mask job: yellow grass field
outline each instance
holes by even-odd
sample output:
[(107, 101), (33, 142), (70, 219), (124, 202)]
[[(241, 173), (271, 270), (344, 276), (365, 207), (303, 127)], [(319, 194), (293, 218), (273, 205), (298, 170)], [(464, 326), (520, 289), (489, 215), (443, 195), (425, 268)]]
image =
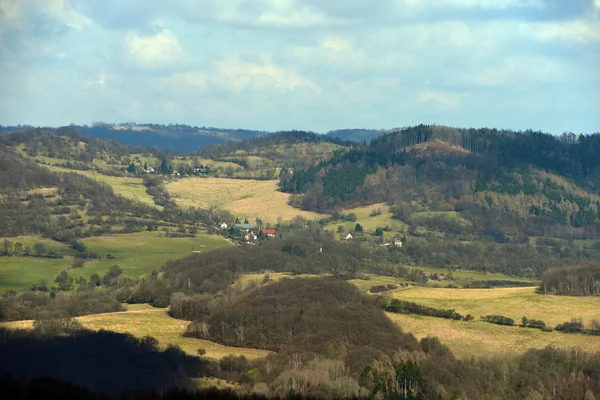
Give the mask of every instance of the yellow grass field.
[[(187, 354), (198, 356), (197, 348), (205, 348), (207, 358), (218, 359), (231, 354), (238, 356), (243, 355), (250, 359), (260, 358), (265, 356), (270, 352), (263, 350), (230, 347), (203, 340), (192, 338), (186, 338), (182, 336), (189, 322), (169, 317), (166, 309), (156, 308), (143, 304), (127, 305), (128, 311), (123, 312), (100, 314), (78, 317), (77, 319), (86, 328), (93, 330), (104, 329), (121, 333), (129, 333), (137, 337), (151, 336), (157, 339), (161, 348), (165, 348), (169, 343), (179, 345)], [(32, 321), (20, 321), (0, 324), (12, 328), (21, 328), (28, 329), (32, 327)]]
[(152, 197), (146, 193), (142, 178), (132, 177), (116, 177), (105, 175), (91, 171), (82, 171), (52, 166), (48, 169), (59, 172), (66, 172), (77, 173), (107, 184), (112, 187), (115, 193), (127, 198), (140, 201), (141, 202), (159, 208), (163, 207), (156, 206)]
[(502, 326), (475, 320), (467, 322), (415, 315), (403, 315), (391, 313), (386, 313), (390, 319), (398, 324), (403, 331), (412, 333), (419, 339), (424, 337), (435, 336), (439, 338), (441, 342), (449, 347), (457, 357), (461, 358), (486, 356), (524, 352), (531, 348), (543, 348), (549, 345), (565, 348), (577, 347), (589, 351), (600, 349), (600, 337), (580, 334), (568, 334), (555, 331), (551, 332), (543, 332), (537, 329), (521, 328), (514, 326)]
[(265, 223), (276, 223), (279, 217), (287, 221), (298, 215), (310, 219), (321, 218), (319, 214), (296, 209), (288, 205), (289, 194), (277, 191), (277, 181), (271, 180), (262, 181), (221, 178), (211, 178), (196, 177), (177, 180), (167, 183), (167, 188), (172, 198), (181, 206), (192, 206), (204, 208), (216, 207), (227, 210), (242, 220), (246, 217), (252, 224), (258, 217)]
[(543, 320), (548, 325), (553, 327), (574, 317), (581, 317), (585, 323), (590, 323), (592, 319), (600, 319), (600, 298), (591, 296), (585, 297), (555, 296), (535, 294), (535, 288), (530, 287), (520, 288), (472, 289), (455, 289), (420, 287), (412, 287), (393, 292), (393, 297), (437, 308), (454, 309), (462, 315), (471, 314), (477, 319), (481, 316), (490, 314), (507, 316), (519, 323), (523, 316), (532, 319)]
[[(356, 221), (335, 221), (326, 225), (329, 230), (336, 230), (339, 225), (343, 226), (344, 231), (354, 232), (356, 223), (359, 223), (367, 233), (374, 234), (377, 227), (383, 227), (388, 226), (391, 231), (384, 233), (384, 238), (389, 240), (407, 230), (408, 226), (403, 222), (398, 220), (392, 219), (392, 214), (389, 210), (390, 207), (384, 203), (377, 203), (372, 205), (341, 210), (343, 214), (355, 213), (356, 217)], [(376, 210), (382, 213), (371, 217), (371, 213)]]

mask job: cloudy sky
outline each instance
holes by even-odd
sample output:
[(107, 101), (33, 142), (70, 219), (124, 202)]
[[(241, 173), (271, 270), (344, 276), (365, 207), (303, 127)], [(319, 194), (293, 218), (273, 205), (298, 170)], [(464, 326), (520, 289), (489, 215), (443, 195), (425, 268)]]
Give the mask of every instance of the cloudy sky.
[(463, 127), (534, 128), (557, 134), (566, 131), (585, 133), (600, 131), (600, 0), (146, 0), (0, 0), (0, 124), (58, 125), (126, 121), (170, 123), (268, 130), (301, 129), (323, 132), (335, 128), (389, 128), (428, 122)]

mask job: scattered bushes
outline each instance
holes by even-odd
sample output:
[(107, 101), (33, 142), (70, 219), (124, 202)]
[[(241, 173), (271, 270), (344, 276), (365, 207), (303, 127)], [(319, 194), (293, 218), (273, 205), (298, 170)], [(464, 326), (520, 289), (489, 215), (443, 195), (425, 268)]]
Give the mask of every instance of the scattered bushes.
[(415, 314), (449, 319), (458, 320), (463, 319), (463, 316), (452, 309), (438, 309), (417, 304), (412, 302), (396, 299), (392, 299), (390, 303), (385, 308), (386, 311), (400, 314)]
[(497, 324), (499, 325), (514, 326), (514, 320), (510, 318), (500, 315), (488, 315), (480, 317), (481, 321)]

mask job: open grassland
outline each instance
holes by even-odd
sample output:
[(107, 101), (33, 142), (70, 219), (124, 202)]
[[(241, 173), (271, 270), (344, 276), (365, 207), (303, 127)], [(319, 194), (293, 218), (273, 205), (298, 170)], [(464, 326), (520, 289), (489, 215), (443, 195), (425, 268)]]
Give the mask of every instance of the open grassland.
[(277, 181), (269, 180), (262, 181), (219, 178), (210, 178), (196, 177), (172, 181), (167, 186), (168, 191), (179, 206), (192, 206), (204, 208), (216, 207), (228, 210), (242, 221), (246, 218), (253, 223), (256, 218), (260, 218), (264, 223), (276, 223), (279, 216), (284, 220), (289, 220), (298, 215), (311, 219), (320, 218), (319, 214), (296, 209), (288, 205), (289, 194), (277, 191)]
[(49, 169), (59, 172), (66, 172), (77, 173), (107, 184), (112, 187), (115, 193), (130, 199), (139, 201), (146, 204), (160, 208), (159, 206), (155, 206), (153, 198), (146, 193), (146, 188), (143, 183), (143, 179), (135, 177), (117, 177), (105, 175), (91, 171), (82, 171), (53, 166)]
[(477, 319), (488, 314), (501, 315), (512, 318), (518, 324), (523, 316), (531, 319), (543, 320), (548, 325), (553, 327), (574, 317), (582, 317), (585, 324), (594, 319), (600, 319), (600, 298), (591, 296), (585, 297), (556, 296), (536, 294), (534, 288), (463, 289), (455, 289), (420, 287), (412, 287), (393, 292), (393, 297), (432, 307), (446, 309), (454, 309), (462, 315), (471, 314)]
[[(75, 251), (70, 247), (63, 243), (58, 242), (50, 239), (38, 236), (30, 235), (20, 235), (22, 236), (8, 237), (0, 237), (0, 248), (3, 248), (5, 239), (14, 245), (16, 243), (21, 243), (25, 247), (29, 247), (33, 249), (34, 244), (38, 243), (43, 244), (46, 250), (51, 250), (56, 252), (62, 255), (74, 255)], [(1, 260), (0, 263), (1, 266)]]
[(41, 280), (46, 280), (48, 284), (52, 283), (61, 270), (68, 268), (71, 264), (72, 260), (68, 259), (54, 259), (23, 257), (0, 257), (0, 294), (12, 290), (16, 292), (23, 292), (29, 290), (34, 283), (38, 283)]
[[(156, 231), (150, 232), (145, 231), (137, 233), (109, 235), (86, 238), (82, 240), (90, 252), (96, 253), (102, 259), (91, 259), (85, 260), (84, 267), (79, 269), (71, 269), (68, 274), (75, 279), (81, 277), (88, 280), (92, 274), (97, 273), (102, 277), (112, 265), (118, 265), (123, 269), (123, 273), (129, 277), (136, 278), (150, 273), (154, 270), (160, 271), (160, 267), (168, 260), (180, 258), (196, 252), (201, 252), (213, 249), (232, 246), (230, 242), (216, 235), (199, 234), (192, 238), (169, 238)], [(32, 284), (36, 283), (43, 279), (47, 281), (48, 285), (52, 285), (60, 271), (70, 267), (73, 262), (72, 258), (55, 259), (24, 257), (0, 257), (0, 294), (10, 290), (21, 292), (29, 290)], [(62, 244), (46, 239), (30, 236), (23, 236), (8, 239), (12, 242), (20, 242), (27, 246), (37, 242), (42, 243), (49, 249), (55, 250), (62, 254), (74, 254), (71, 248)], [(111, 254), (116, 259), (106, 259), (107, 254)]]
[[(327, 224), (327, 228), (337, 230), (337, 226), (342, 226), (344, 231), (350, 232), (354, 232), (356, 222), (361, 225), (366, 233), (374, 234), (377, 227), (383, 228), (387, 226), (391, 232), (384, 232), (384, 239), (393, 239), (393, 237), (407, 230), (408, 226), (403, 222), (392, 218), (392, 214), (389, 210), (389, 206), (383, 203), (372, 204), (374, 205), (341, 210), (343, 214), (350, 214), (352, 213), (356, 215), (356, 221), (335, 221)], [(371, 216), (375, 211), (378, 215)]]
[(568, 334), (555, 331), (551, 332), (543, 332), (538, 329), (523, 328), (497, 325), (479, 321), (458, 321), (415, 315), (405, 315), (386, 313), (388, 317), (398, 324), (405, 332), (410, 332), (419, 338), (436, 336), (453, 351), (455, 355), (462, 358), (499, 355), (526, 351), (531, 348), (543, 348), (549, 345), (565, 348), (577, 347), (589, 351), (597, 351), (600, 347), (600, 337), (580, 334)]
[[(135, 278), (150, 273), (154, 270), (159, 271), (161, 266), (168, 260), (180, 258), (195, 253), (223, 247), (231, 247), (230, 242), (216, 235), (199, 234), (192, 238), (168, 238), (158, 231), (149, 232), (145, 231), (138, 233), (100, 236), (88, 238), (81, 240), (88, 246), (88, 250), (101, 256), (103, 260), (96, 260), (86, 261), (82, 269), (72, 270), (71, 274), (74, 278), (81, 276), (87, 279), (94, 273), (102, 275), (107, 272), (110, 266), (117, 264), (122, 268), (125, 275)], [(106, 260), (106, 254), (111, 254), (116, 259)]]
[(506, 280), (526, 283), (533, 287), (538, 287), (541, 281), (517, 276), (510, 276), (499, 273), (480, 273), (475, 271), (465, 270), (456, 270), (451, 272), (452, 280), (446, 278), (450, 271), (441, 268), (425, 267), (418, 266), (420, 267), (407, 267), (410, 268), (418, 269), (429, 275), (434, 273), (441, 277), (442, 281), (430, 280), (428, 284), (430, 286), (434, 285), (447, 286), (451, 284), (457, 286), (461, 286), (474, 281), (484, 281), (488, 280), (495, 281), (501, 281)]
[[(230, 347), (217, 344), (209, 341), (192, 338), (186, 338), (182, 336), (189, 322), (172, 318), (168, 315), (166, 309), (155, 308), (141, 303), (140, 305), (127, 305), (128, 311), (124, 312), (91, 315), (76, 318), (86, 329), (97, 330), (104, 329), (121, 333), (128, 333), (138, 337), (151, 336), (157, 339), (162, 349), (171, 344), (178, 345), (188, 354), (198, 356), (197, 350), (203, 347), (206, 351), (206, 358), (218, 359), (231, 354), (238, 356), (243, 355), (250, 359), (265, 357), (269, 352), (262, 350)], [(32, 327), (32, 321), (20, 321), (16, 322), (6, 323), (2, 325), (12, 328), (21, 328), (28, 329)]]

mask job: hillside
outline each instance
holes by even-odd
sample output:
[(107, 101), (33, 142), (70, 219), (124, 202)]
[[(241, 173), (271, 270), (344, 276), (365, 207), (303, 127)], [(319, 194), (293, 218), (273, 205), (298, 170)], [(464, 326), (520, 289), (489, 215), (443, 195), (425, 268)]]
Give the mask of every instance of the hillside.
[[(113, 140), (124, 145), (132, 145), (144, 147), (153, 147), (163, 149), (167, 149), (176, 153), (187, 153), (208, 146), (233, 141), (239, 141), (267, 134), (268, 132), (238, 129), (225, 129), (175, 124), (166, 125), (152, 124), (137, 124), (133, 123), (119, 124), (110, 124), (97, 122), (91, 126), (85, 125), (70, 125), (69, 128), (76, 130), (91, 138), (97, 138), (105, 140)], [(14, 127), (0, 127), (0, 132), (11, 132), (34, 128), (29, 126), (18, 126)]]
[(371, 140), (386, 134), (392, 131), (383, 129), (378, 130), (372, 129), (336, 129), (338, 130), (333, 130), (326, 133), (326, 136), (346, 141), (355, 142), (370, 142)]
[[(297, 352), (318, 354), (332, 358), (342, 358), (355, 361), (357, 357), (369, 362), (385, 354), (390, 354), (400, 349), (407, 348), (415, 349), (419, 346), (414, 338), (401, 332), (399, 328), (392, 323), (377, 306), (373, 298), (364, 295), (352, 285), (342, 280), (333, 278), (286, 279), (266, 285), (248, 296), (231, 304), (225, 304), (206, 320), (210, 328), (209, 337), (213, 340), (226, 345), (247, 347), (292, 353)], [(202, 335), (201, 325), (203, 321), (199, 320), (188, 327), (187, 334), (191, 336)], [(348, 325), (352, 320), (352, 328)]]
[(323, 212), (383, 202), (394, 206), (394, 217), (410, 224), (411, 211), (443, 212), (456, 211), (467, 223), (461, 226), (432, 218), (428, 224), (455, 233), (472, 233), (494, 235), (512, 235), (573, 236), (596, 236), (600, 231), (600, 198), (599, 194), (600, 159), (594, 156), (596, 149), (600, 149), (600, 134), (582, 136), (576, 139), (557, 138), (537, 132), (519, 132), (488, 130), (467, 130), (421, 125), (385, 135), (303, 170), (296, 170), (280, 182), (283, 191), (298, 194), (293, 200), (293, 204), (305, 210)]
[(230, 142), (205, 148), (198, 154), (215, 160), (235, 162), (247, 168), (304, 168), (321, 161), (329, 159), (334, 154), (345, 149), (351, 142), (340, 139), (303, 131), (279, 132), (238, 142)]

